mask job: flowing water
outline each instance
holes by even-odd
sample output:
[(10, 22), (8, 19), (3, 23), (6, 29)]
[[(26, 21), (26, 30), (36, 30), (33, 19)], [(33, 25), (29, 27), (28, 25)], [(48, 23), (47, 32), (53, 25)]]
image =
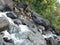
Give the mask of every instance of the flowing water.
[[(17, 25), (13, 21), (12, 19), (6, 16), (6, 14), (5, 13), (0, 13), (0, 17), (6, 17), (9, 22), (9, 29), (2, 32), (4, 33), (4, 36), (3, 37), (8, 37), (8, 40), (12, 39), (14, 42), (15, 45), (35, 45), (32, 43), (33, 41), (31, 42), (31, 40), (28, 40), (28, 38), (29, 36), (32, 36), (33, 38), (30, 37), (32, 40), (34, 39), (34, 42), (37, 44), (38, 42), (36, 43), (35, 40), (37, 41), (37, 40), (39, 40), (39, 38), (41, 39), (40, 43), (42, 41), (42, 44), (44, 45), (44, 42), (42, 40), (46, 41), (43, 38), (41, 38), (43, 36), (45, 38), (53, 37), (54, 36), (54, 34), (52, 34), (52, 32), (49, 31), (44, 33), (46, 33), (46, 35), (43, 35), (41, 36), (41, 33), (38, 33), (38, 32), (35, 34), (29, 28), (27, 25), (23, 25), (23, 24)], [(31, 34), (33, 34), (31, 35)], [(36, 36), (34, 37), (34, 36)], [(33, 36), (32, 35), (33, 35)], [(39, 36), (40, 36), (40, 37)], [(36, 39), (35, 39), (36, 38)]]

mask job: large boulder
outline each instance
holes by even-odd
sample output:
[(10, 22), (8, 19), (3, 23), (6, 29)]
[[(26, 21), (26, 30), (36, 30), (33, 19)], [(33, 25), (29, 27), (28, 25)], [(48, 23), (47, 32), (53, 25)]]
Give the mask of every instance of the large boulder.
[(5, 30), (8, 29), (9, 25), (9, 23), (5, 17), (0, 17), (0, 32)]
[(49, 27), (50, 23), (47, 19), (45, 19), (40, 15), (33, 11), (31, 11), (32, 15), (31, 13), (32, 20), (38, 25), (41, 25), (45, 27), (47, 29)]

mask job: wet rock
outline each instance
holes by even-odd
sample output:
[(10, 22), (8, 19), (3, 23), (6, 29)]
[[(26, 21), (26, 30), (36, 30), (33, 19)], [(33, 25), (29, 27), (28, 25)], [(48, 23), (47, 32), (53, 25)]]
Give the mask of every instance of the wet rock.
[[(19, 18), (19, 20), (17, 19), (15, 20), (15, 17), (12, 14), (7, 14), (7, 17), (6, 17), (8, 19), (9, 22), (9, 29), (7, 30), (8, 31), (8, 33), (5, 32), (5, 34), (6, 36), (4, 36), (5, 38), (3, 38), (5, 42), (7, 42), (7, 43), (3, 43), (3, 45), (7, 44), (6, 45), (13, 45), (11, 44), (12, 43), (12, 40), (14, 41), (14, 44), (16, 44), (16, 45), (46, 45), (46, 42), (43, 36), (42, 36), (42, 34), (39, 32), (40, 30), (45, 30), (45, 27), (47, 29), (47, 27), (49, 26), (49, 21), (48, 20), (46, 20), (34, 13), (33, 13), (31, 18), (27, 18), (27, 16), (24, 15), (24, 16)], [(23, 3), (19, 3), (19, 4), (17, 4), (17, 7), (18, 9), (21, 10), (20, 8), (24, 8), (22, 10), (25, 10), (26, 9), (27, 5)], [(29, 14), (27, 12), (26, 15), (28, 15), (28, 16), (31, 15), (29, 11)], [(12, 40), (10, 40), (10, 37)], [(40, 29), (39, 31), (37, 30)], [(21, 25), (21, 23), (23, 24)], [(41, 27), (40, 25), (42, 25)], [(21, 18), (21, 21), (20, 21)], [(12, 19), (14, 19), (12, 20)], [(32, 19), (34, 19), (32, 20)], [(37, 29), (37, 28), (39, 28)], [(25, 16), (25, 17), (24, 17)], [(31, 18), (32, 18), (32, 19)], [(22, 22), (21, 22), (22, 21)], [(7, 38), (6, 38), (7, 37)]]
[(60, 35), (59, 31), (60, 33), (60, 31), (56, 30), (54, 26), (49, 26), (51, 27), (47, 30), (49, 30), (54, 34), (58, 35), (59, 36)]
[(37, 34), (30, 33), (29, 38), (30, 41), (33, 42), (34, 45), (46, 45), (46, 41), (45, 40), (39, 32), (35, 33)]
[[(46, 45), (45, 39), (43, 37), (40, 32), (36, 32), (35, 34), (32, 30), (30, 30), (30, 28), (27, 25), (19, 25), (20, 30), (19, 31), (16, 28), (17, 28), (15, 25), (14, 28), (12, 29), (13, 26), (12, 26), (12, 24), (11, 24), (11, 29), (9, 31), (10, 31), (10, 35), (12, 39), (13, 40), (15, 45)], [(17, 31), (15, 31), (16, 29)], [(15, 28), (15, 29), (14, 28)]]
[(4, 5), (4, 8), (2, 10), (3, 12), (8, 11), (12, 11), (8, 5)]
[(56, 34), (59, 35), (60, 35), (60, 31), (56, 31)]
[(36, 24), (44, 26), (46, 29), (48, 28), (50, 24), (49, 21), (43, 18), (41, 17), (43, 16), (41, 16), (35, 12), (31, 11), (32, 13), (31, 17), (32, 15), (32, 19)]
[(4, 6), (2, 5), (0, 5), (0, 11), (4, 12), (3, 11)]
[(15, 45), (11, 43), (6, 43), (4, 44), (3, 42), (3, 45)]
[(35, 24), (32, 19), (28, 19), (24, 18), (25, 19), (21, 19), (24, 24), (28, 26), (31, 30), (32, 31), (35, 33), (37, 32), (37, 28)]
[(0, 35), (0, 45), (3, 45), (4, 41), (2, 37), (2, 35)]
[(14, 43), (12, 39), (8, 39), (8, 37), (4, 37), (3, 40), (8, 43)]
[(21, 39), (17, 42), (16, 43), (15, 45), (32, 45), (34, 44), (27, 39)]
[(18, 27), (16, 24), (11, 24), (13, 23), (9, 24), (9, 28), (8, 32), (11, 34), (12, 33), (16, 33), (20, 31), (19, 25)]
[(37, 27), (42, 30), (45, 30), (45, 27), (40, 25)]
[(21, 7), (24, 11), (27, 7), (28, 5), (28, 4), (23, 2), (19, 2), (19, 4), (18, 2), (16, 7), (18, 7), (16, 8), (20, 10)]
[(18, 24), (16, 25), (22, 24), (22, 21), (18, 19), (15, 19), (13, 20), (15, 24)]
[[(46, 41), (45, 40), (41, 34), (42, 33), (37, 32), (35, 33), (31, 30), (28, 28), (26, 28), (26, 29), (20, 26), (22, 28), (21, 31), (22, 31), (24, 36), (24, 33), (27, 37), (28, 40), (34, 44), (32, 45), (46, 45)], [(24, 26), (24, 25), (23, 24), (23, 26)], [(24, 29), (24, 30), (23, 31), (23, 29)], [(28, 35), (26, 35), (26, 34), (27, 34)]]
[(52, 38), (49, 38), (50, 44), (53, 45), (58, 45), (58, 41)]
[(47, 43), (51, 45), (58, 45), (59, 40), (59, 36), (57, 36), (57, 35), (52, 33), (51, 31), (46, 31), (48, 32), (44, 32), (43, 36), (46, 40), (47, 38)]
[(18, 17), (13, 13), (15, 12), (7, 12), (6, 15), (12, 19), (16, 19)]
[(0, 5), (0, 11), (3, 12), (7, 11), (11, 11), (10, 7), (7, 5)]
[(37, 25), (38, 32), (43, 33), (44, 30), (45, 32), (45, 27), (40, 25), (38, 27)]
[(9, 25), (9, 21), (4, 17), (0, 17), (0, 32), (5, 30), (8, 29)]
[(0, 35), (0, 45), (15, 45), (11, 43), (6, 43), (4, 40), (2, 35)]

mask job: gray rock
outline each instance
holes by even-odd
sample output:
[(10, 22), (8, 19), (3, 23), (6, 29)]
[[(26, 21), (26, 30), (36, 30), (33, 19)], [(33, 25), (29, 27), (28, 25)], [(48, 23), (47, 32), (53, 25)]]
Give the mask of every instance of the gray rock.
[[(34, 33), (33, 31), (28, 29), (27, 27), (26, 30), (23, 32), (21, 33), (27, 37), (27, 38), (24, 39), (28, 39), (31, 43), (32, 41), (33, 45), (46, 45), (46, 41), (45, 40), (41, 34), (42, 33), (38, 32)], [(22, 29), (24, 29), (23, 26)], [(27, 32), (27, 30), (28, 30), (28, 31)], [(26, 36), (26, 34), (27, 34), (27, 35)], [(29, 43), (29, 42), (28, 41), (28, 43)]]
[(46, 41), (45, 40), (39, 32), (35, 33), (37, 34), (30, 33), (29, 38), (30, 41), (35, 45), (46, 45)]
[(34, 44), (27, 39), (19, 39), (21, 40), (14, 45), (32, 45)]
[(4, 36), (0, 35), (0, 45), (13, 45), (15, 44), (5, 42), (3, 39), (3, 37)]
[(0, 17), (0, 32), (6, 30), (9, 26), (9, 21), (6, 21), (8, 20), (4, 17)]
[(38, 31), (36, 26), (32, 19), (24, 19), (26, 18), (22, 19), (22, 22), (26, 24), (31, 30), (32, 31), (35, 33)]
[(10, 43), (14, 43), (12, 39), (8, 39), (8, 37), (4, 37), (3, 40), (6, 42)]
[(2, 35), (0, 35), (0, 45), (3, 45), (4, 41), (2, 37)]
[[(11, 18), (12, 19), (16, 19), (17, 18), (16, 14), (12, 11), (7, 12), (9, 11), (6, 12), (7, 17)], [(5, 9), (6, 9), (6, 8), (5, 7)]]
[(9, 8), (8, 4), (4, 4), (7, 3), (5, 1), (7, 0), (0, 0), (0, 11), (11, 11), (10, 6)]
[(19, 4), (18, 2), (16, 7), (18, 7), (16, 8), (20, 10), (21, 7), (24, 11), (28, 6), (28, 4), (23, 2), (19, 2)]
[(12, 10), (13, 6), (13, 1), (11, 0), (0, 0), (1, 5), (5, 5), (6, 3)]
[(39, 31), (42, 35), (43, 31), (45, 31), (45, 27), (44, 26), (38, 25), (37, 27), (38, 29), (38, 33)]
[[(14, 42), (15, 45), (46, 45), (46, 42), (45, 39), (43, 37), (40, 32), (37, 31), (35, 34), (32, 30), (29, 29), (29, 27), (25, 25), (19, 25), (20, 28), (19, 32), (18, 29), (16, 29), (17, 27), (14, 26), (14, 28), (14, 29), (12, 24), (10, 28), (13, 28), (12, 30), (10, 30), (11, 35), (13, 38), (12, 39)], [(17, 31), (14, 31), (17, 30)], [(15, 29), (14, 28), (15, 28)]]
[(9, 43), (4, 44), (7, 45), (13, 45), (15, 44)]
[(47, 39), (50, 40), (50, 44), (53, 45), (58, 45), (58, 41), (55, 39), (51, 38)]
[(13, 20), (15, 24), (18, 24), (16, 25), (22, 24), (22, 21), (18, 19), (15, 19)]
[(10, 23), (9, 26), (8, 32), (11, 33), (16, 33), (20, 31), (20, 29), (18, 25)]
[(3, 5), (0, 5), (0, 11), (2, 11), (4, 7)]
[(10, 7), (7, 5), (3, 5), (4, 8), (2, 8), (2, 12), (11, 11)]
[[(45, 40), (41, 34), (40, 31), (39, 33), (35, 24), (32, 19), (26, 19), (26, 18), (22, 16), (23, 17), (19, 17), (19, 19), (21, 19), (24, 24), (28, 26), (27, 27), (30, 29), (25, 28), (27, 29), (25, 30), (26, 29), (22, 27), (22, 31), (24, 30), (26, 31), (24, 32), (19, 31), (21, 32), (15, 37), (19, 37), (20, 39), (27, 39), (31, 42), (32, 42), (33, 45), (46, 45), (46, 41)], [(22, 45), (25, 45), (25, 42), (22, 42)], [(27, 30), (31, 31), (30, 32), (26, 32)], [(29, 42), (27, 42), (27, 45), (28, 45)], [(20, 36), (22, 37), (18, 36), (18, 35), (22, 35)], [(43, 28), (43, 30), (44, 30), (44, 29)], [(22, 33), (23, 34), (21, 34), (21, 33)], [(26, 34), (27, 34), (27, 35), (26, 36)], [(26, 41), (27, 40), (25, 40), (25, 41)]]
[(50, 23), (47, 19), (45, 19), (40, 15), (33, 11), (31, 11), (32, 15), (30, 16), (32, 16), (32, 20), (37, 24), (39, 25), (43, 25), (46, 29), (49, 27)]

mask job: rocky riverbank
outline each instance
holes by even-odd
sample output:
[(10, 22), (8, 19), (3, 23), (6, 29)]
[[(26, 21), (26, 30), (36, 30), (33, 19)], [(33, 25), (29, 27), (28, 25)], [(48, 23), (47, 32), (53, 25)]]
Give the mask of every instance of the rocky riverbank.
[(13, 9), (10, 9), (12, 8), (7, 5), (7, 8), (6, 5), (2, 5), (2, 7), (4, 8), (0, 9), (0, 45), (59, 45), (60, 39), (60, 33), (56, 32), (55, 28), (54, 28), (50, 26), (50, 22), (46, 19), (45, 19), (41, 16), (35, 12), (29, 9), (29, 7), (27, 3), (20, 2), (14, 6), (13, 5)]

